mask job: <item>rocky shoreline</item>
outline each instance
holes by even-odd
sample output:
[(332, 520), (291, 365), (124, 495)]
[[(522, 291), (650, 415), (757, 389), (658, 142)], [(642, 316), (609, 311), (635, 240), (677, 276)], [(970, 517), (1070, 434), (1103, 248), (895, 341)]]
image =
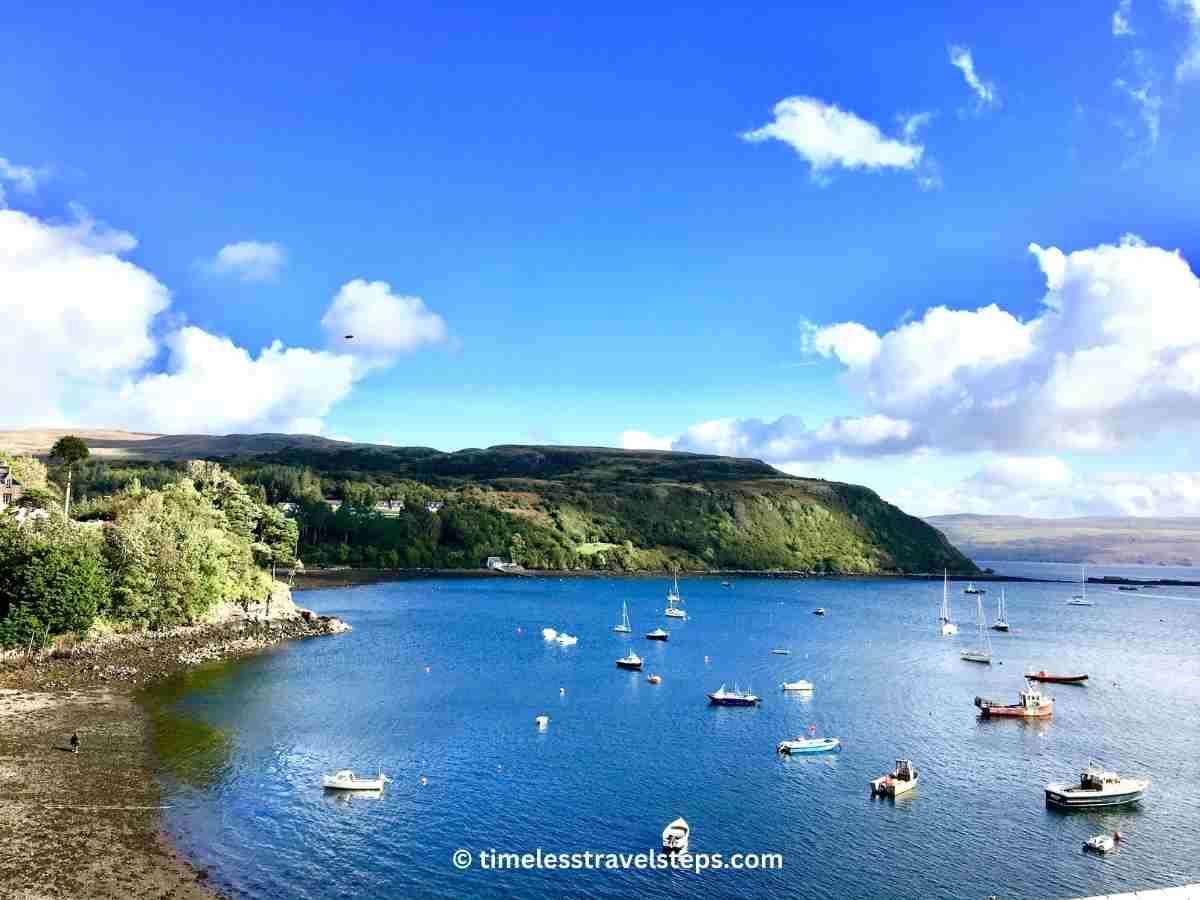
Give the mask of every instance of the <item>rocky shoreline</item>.
[[(336, 634), (351, 630), (342, 620), (296, 607), (286, 586), (279, 585), (271, 598), (256, 606), (218, 608), (201, 624), (141, 633), (108, 635), (32, 654), (8, 653), (0, 661), (0, 843), (7, 851), (0, 860), (0, 896), (27, 900), (153, 897), (175, 900), (210, 900), (217, 895), (207, 884), (207, 875), (179, 857), (164, 834), (150, 719), (134, 698), (139, 687), (205, 663), (247, 656), (287, 641)], [(80, 753), (72, 753), (68, 741), (73, 732), (81, 737)]]

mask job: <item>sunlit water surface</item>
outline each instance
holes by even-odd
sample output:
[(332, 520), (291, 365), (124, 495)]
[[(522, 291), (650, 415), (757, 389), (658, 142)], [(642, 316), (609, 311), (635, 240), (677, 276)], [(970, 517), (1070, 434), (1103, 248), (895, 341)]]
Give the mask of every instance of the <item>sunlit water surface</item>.
[[(976, 642), (973, 600), (951, 586), (960, 636), (943, 639), (934, 623), (941, 585), (891, 580), (808, 581), (688, 579), (680, 582), (691, 618), (681, 623), (664, 618), (664, 580), (582, 578), (409, 581), (305, 594), (301, 601), (353, 623), (349, 635), (296, 642), (244, 662), (207, 667), (154, 690), (171, 834), (219, 888), (239, 898), (665, 897), (806, 898), (1054, 898), (1200, 881), (1199, 588), (1126, 591), (1092, 586), (1095, 608), (1069, 608), (1070, 585), (1016, 584), (1007, 587), (1011, 634), (991, 633), (995, 665), (961, 662), (959, 652)], [(456, 870), (453, 850), (638, 852), (657, 847), (663, 825), (681, 814), (690, 822), (696, 852), (781, 852), (781, 871), (730, 872)], [(1141, 808), (1064, 814), (1044, 808), (1042, 785), (1076, 775), (1090, 758), (1155, 782)], [(1092, 675), (1087, 687), (1056, 686), (1052, 721), (980, 721), (974, 696), (1015, 699), (1027, 666)], [(336, 797), (320, 789), (321, 775), (345, 766), (394, 778), (380, 799)], [(915, 794), (896, 803), (868, 799), (868, 780), (889, 770), (897, 756), (912, 757), (923, 775)], [(810, 727), (843, 740), (843, 753), (818, 758), (782, 758), (774, 747)], [(710, 709), (704, 694), (722, 683), (748, 685), (766, 699), (758, 709)], [(1081, 853), (1086, 837), (1119, 828), (1129, 840), (1106, 859)], [(632, 644), (647, 660), (643, 674), (618, 671), (613, 664)], [(812, 698), (781, 694), (778, 683), (801, 677), (816, 683)], [(612, 633), (623, 599), (630, 603), (634, 636)], [(574, 648), (543, 642), (546, 626), (580, 636)], [(668, 644), (651, 643), (642, 634), (660, 624), (672, 631)], [(990, 621), (999, 586), (990, 584), (984, 600)], [(545, 733), (533, 724), (539, 713), (551, 717)]]

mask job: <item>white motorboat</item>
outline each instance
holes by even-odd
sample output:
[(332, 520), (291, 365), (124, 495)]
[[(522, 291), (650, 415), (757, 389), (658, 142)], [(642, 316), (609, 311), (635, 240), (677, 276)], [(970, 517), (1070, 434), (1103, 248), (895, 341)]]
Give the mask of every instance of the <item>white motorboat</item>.
[(821, 616), (825, 616), (826, 612), (825, 608), (821, 607), (817, 607), (813, 612), (814, 615)]
[(1104, 770), (1093, 764), (1081, 773), (1079, 784), (1073, 785), (1062, 783), (1050, 783), (1045, 786), (1045, 800), (1048, 805), (1066, 809), (1109, 807), (1135, 803), (1141, 800), (1151, 783), (1150, 779), (1140, 778), (1122, 778), (1113, 772)]
[(616, 666), (619, 668), (633, 670), (641, 670), (643, 665), (643, 659), (631, 650), (626, 656), (616, 661)]
[(375, 778), (358, 778), (352, 770), (339, 770), (333, 776), (327, 775), (323, 777), (323, 787), (332, 790), (357, 791), (378, 791), (383, 789), (385, 783), (391, 780), (380, 772)]
[(1091, 607), (1095, 605), (1093, 601), (1089, 600), (1086, 593), (1086, 565), (1082, 565), (1081, 571), (1080, 593), (1075, 595), (1071, 599), (1067, 601), (1067, 605), (1074, 606)]
[(892, 773), (882, 776), (871, 781), (872, 796), (880, 796), (894, 798), (912, 790), (918, 785), (919, 773), (910, 760), (897, 758), (895, 768)]
[(780, 688), (786, 692), (810, 692), (814, 690), (813, 684), (805, 679), (800, 679), (793, 682), (786, 682), (781, 683)]
[(840, 750), (840, 741), (837, 737), (825, 738), (804, 738), (798, 737), (794, 739), (782, 741), (777, 745), (777, 752), (789, 755), (811, 754), (835, 752)]
[(622, 617), (620, 622), (612, 628), (614, 632), (623, 634), (632, 633), (632, 629), (628, 612), (627, 603), (623, 601), (622, 606)]
[(939, 618), (939, 622), (941, 626), (941, 632), (943, 636), (950, 636), (958, 633), (958, 626), (951, 621), (951, 611), (948, 590), (948, 571), (944, 569), (943, 594), (943, 598)]
[(562, 646), (573, 646), (578, 643), (578, 637), (565, 633), (560, 633), (557, 637), (557, 642)]
[(688, 852), (690, 829), (688, 823), (681, 817), (668, 824), (662, 834), (662, 850), (668, 853), (684, 853)]
[(1083, 843), (1083, 850), (1103, 854), (1107, 853), (1115, 849), (1116, 845), (1122, 838), (1121, 832), (1115, 832), (1113, 835), (1101, 834), (1093, 836)]
[(786, 648), (775, 648), (770, 652), (774, 655), (791, 655), (791, 650)]
[(977, 596), (977, 613), (978, 643), (976, 647), (962, 652), (960, 656), (965, 661), (990, 664), (992, 660), (992, 652), (989, 638), (985, 628), (983, 611), (981, 599)]
[(535, 723), (539, 730), (547, 730), (549, 723), (549, 717), (543, 714), (535, 717)]
[(679, 593), (678, 582), (678, 569), (675, 569), (674, 574), (673, 587), (668, 591), (667, 598), (667, 607), (664, 611), (665, 616), (676, 618), (687, 618), (687, 613), (681, 608), (683, 603)]

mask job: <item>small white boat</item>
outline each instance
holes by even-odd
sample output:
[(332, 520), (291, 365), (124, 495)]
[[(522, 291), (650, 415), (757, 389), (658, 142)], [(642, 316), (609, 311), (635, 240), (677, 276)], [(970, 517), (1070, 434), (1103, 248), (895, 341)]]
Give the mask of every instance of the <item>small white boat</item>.
[(549, 717), (545, 715), (539, 715), (535, 717), (535, 723), (539, 730), (547, 730), (549, 723)]
[(791, 655), (791, 650), (786, 648), (775, 648), (770, 652), (774, 655)]
[(977, 611), (978, 643), (976, 647), (962, 652), (960, 656), (965, 661), (987, 664), (992, 662), (992, 652), (989, 638), (985, 626), (981, 599), (977, 595)]
[(1081, 589), (1079, 594), (1073, 596), (1072, 599), (1068, 600), (1066, 605), (1086, 607), (1092, 607), (1095, 605), (1093, 601), (1089, 600), (1086, 593), (1086, 567), (1084, 564), (1081, 568)]
[(1122, 838), (1120, 832), (1116, 832), (1112, 835), (1102, 834), (1094, 836), (1083, 843), (1083, 850), (1104, 854), (1109, 852), (1115, 849), (1116, 845)]
[(686, 853), (688, 849), (690, 830), (688, 823), (681, 817), (668, 824), (662, 834), (662, 850), (668, 853)]
[(1091, 809), (1124, 805), (1140, 802), (1152, 783), (1148, 778), (1124, 778), (1111, 771), (1107, 771), (1093, 764), (1082, 772), (1078, 784), (1052, 783), (1045, 786), (1045, 798), (1047, 805), (1068, 809)]
[(646, 639), (657, 641), (667, 641), (669, 638), (669, 633), (661, 628), (657, 628), (645, 635)]
[(626, 656), (616, 661), (616, 667), (631, 670), (641, 670), (643, 665), (643, 659), (631, 650)]
[(997, 617), (991, 627), (994, 630), (1005, 632), (1009, 632), (1009, 623), (1007, 617), (1007, 610), (1005, 592), (1002, 587), (997, 609)]
[(572, 646), (578, 643), (578, 637), (563, 633), (562, 633), (557, 636), (557, 642), (562, 646)]
[(810, 692), (814, 690), (813, 684), (805, 679), (800, 679), (793, 682), (786, 682), (781, 683), (780, 688), (786, 692)]
[(822, 607), (818, 607), (813, 611), (813, 615), (822, 616), (826, 615), (826, 610)]
[(913, 790), (917, 786), (919, 775), (917, 769), (913, 766), (911, 760), (897, 759), (893, 772), (870, 781), (872, 795), (893, 798)]
[(628, 613), (627, 602), (622, 602), (622, 617), (619, 623), (613, 627), (613, 631), (617, 633), (631, 633), (632, 629)]
[(558, 637), (558, 633), (556, 629), (550, 628), (543, 628), (542, 633), (544, 640), (551, 642), (556, 641)]
[(339, 770), (333, 776), (327, 775), (323, 777), (323, 787), (332, 790), (359, 791), (378, 791), (383, 789), (385, 783), (391, 780), (386, 776), (379, 772), (375, 778), (358, 778), (352, 770)]
[(958, 633), (958, 626), (951, 619), (951, 611), (948, 590), (948, 571), (944, 569), (943, 592), (943, 598), (939, 618), (939, 622), (941, 626), (941, 632), (943, 636), (951, 636)]
[(781, 741), (777, 748), (777, 752), (789, 755), (798, 754), (811, 754), (833, 752), (840, 750), (840, 741), (837, 737), (829, 738), (797, 738), (790, 740)]
[(672, 588), (668, 591), (667, 598), (667, 607), (664, 611), (665, 616), (676, 618), (687, 618), (687, 612), (681, 608), (683, 603), (678, 588), (678, 569), (676, 568), (674, 574), (674, 579)]

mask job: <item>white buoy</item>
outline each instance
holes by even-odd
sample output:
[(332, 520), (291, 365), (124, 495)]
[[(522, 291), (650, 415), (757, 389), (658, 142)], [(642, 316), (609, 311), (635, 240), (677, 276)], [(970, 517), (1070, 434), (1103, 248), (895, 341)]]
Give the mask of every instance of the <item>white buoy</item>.
[(547, 730), (549, 722), (549, 717), (545, 715), (540, 715), (535, 718), (535, 721), (539, 730)]

